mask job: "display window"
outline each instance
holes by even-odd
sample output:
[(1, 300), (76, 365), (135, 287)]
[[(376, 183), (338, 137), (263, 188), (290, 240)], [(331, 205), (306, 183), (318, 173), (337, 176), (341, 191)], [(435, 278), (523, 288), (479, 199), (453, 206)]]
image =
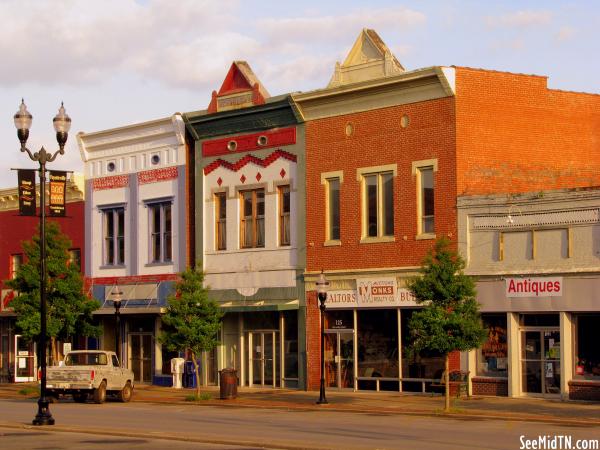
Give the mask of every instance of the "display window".
[(600, 348), (597, 343), (597, 333), (600, 328), (600, 314), (581, 314), (576, 316), (575, 345), (575, 379), (600, 379)]
[(507, 331), (507, 319), (506, 314), (482, 314), (481, 316), (484, 327), (488, 329), (488, 338), (477, 351), (477, 375), (491, 377), (508, 377), (508, 354)]
[[(440, 379), (445, 367), (445, 357), (438, 352), (426, 351), (416, 353), (411, 350), (412, 341), (410, 335), (409, 323), (412, 316), (418, 309), (402, 309), (401, 314), (402, 352), (402, 377), (410, 379)], [(421, 391), (421, 383), (413, 385), (407, 383), (403, 383), (403, 390), (408, 391), (416, 390)]]
[(380, 377), (399, 378), (398, 349), (398, 329), (397, 310), (359, 310), (357, 316), (358, 340), (358, 374), (362, 377)]

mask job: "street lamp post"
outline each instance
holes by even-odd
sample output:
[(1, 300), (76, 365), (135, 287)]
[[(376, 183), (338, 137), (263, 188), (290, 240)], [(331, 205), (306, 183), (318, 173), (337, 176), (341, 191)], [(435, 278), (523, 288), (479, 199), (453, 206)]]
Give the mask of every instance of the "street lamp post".
[(22, 100), (19, 110), (14, 116), (14, 121), (21, 146), (20, 150), (27, 153), (31, 160), (39, 163), (40, 191), (40, 304), (41, 327), (39, 340), (41, 349), (41, 378), (40, 397), (38, 401), (38, 412), (32, 423), (36, 425), (53, 425), (55, 421), (50, 412), (46, 389), (47, 328), (46, 319), (46, 253), (45, 230), (45, 197), (46, 163), (54, 161), (58, 154), (64, 154), (64, 150), (71, 124), (71, 119), (66, 113), (62, 102), (58, 114), (53, 118), (53, 123), (59, 148), (55, 153), (47, 152), (43, 146), (38, 152), (32, 153), (26, 146), (32, 121), (32, 116), (27, 110), (26, 106)]
[(325, 393), (325, 370), (324, 347), (324, 332), (325, 304), (327, 297), (327, 290), (329, 283), (325, 277), (325, 276), (322, 270), (316, 283), (317, 289), (317, 295), (320, 303), (321, 331), (321, 366), (320, 389), (320, 393), (319, 400), (315, 403), (320, 404), (328, 404)]
[(119, 291), (118, 287), (115, 287), (116, 292), (113, 292), (114, 297), (113, 299), (113, 303), (115, 310), (115, 319), (116, 323), (115, 330), (115, 351), (117, 355), (120, 365), (122, 366), (121, 360), (120, 347), (120, 328), (121, 330), (120, 321), (120, 310), (123, 292)]

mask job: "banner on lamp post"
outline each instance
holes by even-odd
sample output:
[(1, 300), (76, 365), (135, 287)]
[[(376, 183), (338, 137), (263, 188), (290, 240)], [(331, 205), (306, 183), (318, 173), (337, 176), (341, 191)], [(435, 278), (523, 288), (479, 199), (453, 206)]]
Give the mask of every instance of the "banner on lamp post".
[(35, 176), (35, 170), (27, 169), (18, 169), (18, 185), (19, 207), (19, 214), (25, 216), (36, 216), (36, 199)]
[(57, 217), (64, 217), (66, 214), (65, 202), (66, 192), (66, 186), (67, 172), (63, 171), (50, 171), (49, 174), (49, 210), (50, 216)]

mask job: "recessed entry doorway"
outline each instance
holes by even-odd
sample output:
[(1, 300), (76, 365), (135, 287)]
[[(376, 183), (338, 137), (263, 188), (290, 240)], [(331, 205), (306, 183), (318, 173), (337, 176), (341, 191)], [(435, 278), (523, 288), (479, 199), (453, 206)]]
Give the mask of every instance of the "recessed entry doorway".
[(279, 332), (276, 330), (259, 330), (247, 333), (248, 352), (249, 358), (248, 365), (249, 375), (248, 373), (249, 386), (254, 387), (279, 387)]

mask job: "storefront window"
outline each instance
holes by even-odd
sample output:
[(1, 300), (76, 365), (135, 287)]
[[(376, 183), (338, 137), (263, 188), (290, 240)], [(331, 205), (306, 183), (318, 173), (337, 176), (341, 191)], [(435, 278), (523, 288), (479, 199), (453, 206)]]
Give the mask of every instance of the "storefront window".
[(298, 316), (297, 311), (283, 311), (284, 323), (284, 371), (285, 387), (297, 387), (298, 371)]
[(600, 328), (600, 314), (582, 314), (577, 316), (576, 325), (576, 330), (575, 377), (582, 379), (600, 379), (600, 348), (597, 343), (597, 335)]
[(358, 377), (391, 377), (395, 378), (399, 377), (398, 356), (398, 333), (397, 310), (359, 310), (358, 315)]
[(326, 330), (343, 329), (351, 330), (354, 329), (354, 316), (352, 310), (337, 310), (333, 309), (325, 312), (325, 316), (324, 323), (324, 327)]
[[(410, 336), (409, 323), (412, 316), (418, 310), (414, 309), (401, 309), (402, 355), (402, 378), (433, 379), (439, 379), (443, 373), (445, 362), (444, 356), (436, 352), (430, 352), (424, 351), (418, 354), (414, 354), (410, 349), (411, 340)], [(421, 391), (421, 384), (416, 384), (413, 386), (407, 383), (403, 383), (403, 390), (408, 391), (415, 389)]]
[(477, 351), (477, 375), (491, 377), (507, 377), (508, 369), (507, 321), (506, 314), (481, 314), (483, 324), (488, 330), (488, 338), (481, 347)]

